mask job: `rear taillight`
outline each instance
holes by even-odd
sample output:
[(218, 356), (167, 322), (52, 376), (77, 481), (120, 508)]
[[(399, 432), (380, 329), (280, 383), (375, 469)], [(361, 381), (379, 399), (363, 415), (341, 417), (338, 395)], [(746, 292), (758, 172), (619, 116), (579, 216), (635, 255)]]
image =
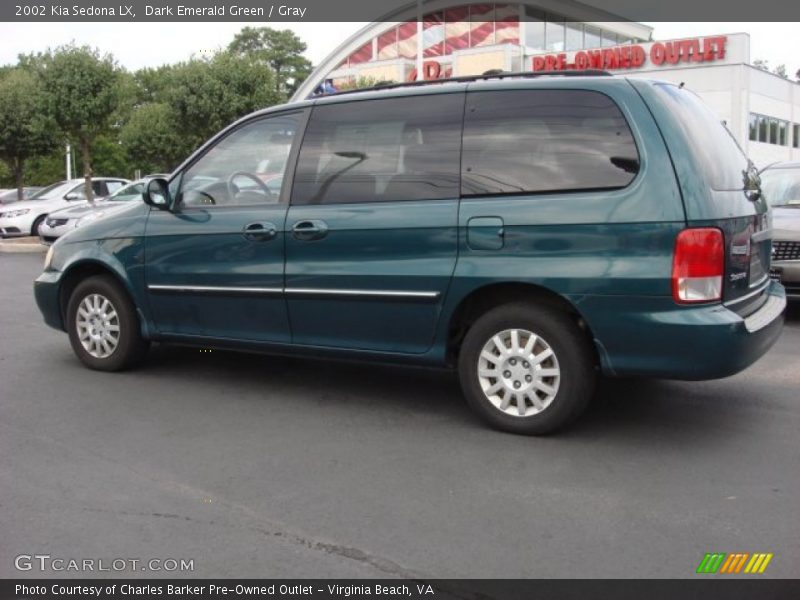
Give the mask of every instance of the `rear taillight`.
[(680, 231), (676, 240), (672, 271), (672, 291), (674, 300), (679, 303), (695, 303), (716, 301), (721, 299), (724, 270), (724, 245), (722, 231), (714, 228), (693, 228)]

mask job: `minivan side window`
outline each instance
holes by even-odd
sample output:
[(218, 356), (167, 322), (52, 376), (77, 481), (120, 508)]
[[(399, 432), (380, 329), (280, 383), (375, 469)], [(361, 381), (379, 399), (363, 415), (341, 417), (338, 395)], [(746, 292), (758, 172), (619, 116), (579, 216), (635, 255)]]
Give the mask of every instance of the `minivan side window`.
[(211, 207), (278, 203), (288, 159), (301, 117), (295, 113), (263, 118), (246, 123), (221, 139), (183, 173), (179, 197), (181, 205)]
[(633, 180), (639, 169), (639, 155), (630, 129), (618, 106), (607, 96), (598, 92), (582, 90), (509, 90), (468, 93), (464, 129), (461, 192), (463, 196), (614, 189), (625, 187)]
[(459, 189), (460, 141), (464, 94), (436, 94), (432, 95), (358, 101), (317, 106), (313, 110), (300, 151), (291, 200), (295, 205), (406, 201), (457, 198)]

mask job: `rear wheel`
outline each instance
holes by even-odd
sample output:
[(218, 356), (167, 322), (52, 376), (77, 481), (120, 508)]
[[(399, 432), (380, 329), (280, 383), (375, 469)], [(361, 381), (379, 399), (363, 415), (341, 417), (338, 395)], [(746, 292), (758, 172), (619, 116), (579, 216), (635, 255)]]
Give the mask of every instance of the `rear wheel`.
[(546, 434), (566, 425), (582, 413), (592, 396), (596, 379), (591, 348), (583, 333), (566, 314), (551, 308), (525, 303), (514, 303), (494, 308), (479, 318), (466, 333), (459, 357), (459, 375), (462, 389), (470, 405), (481, 418), (495, 428), (521, 434)]
[(139, 321), (133, 303), (115, 280), (107, 276), (92, 276), (77, 285), (70, 298), (67, 309), (68, 333), (73, 350), (80, 360), (91, 369), (107, 371), (118, 371), (134, 365), (145, 356), (149, 343), (141, 337)]

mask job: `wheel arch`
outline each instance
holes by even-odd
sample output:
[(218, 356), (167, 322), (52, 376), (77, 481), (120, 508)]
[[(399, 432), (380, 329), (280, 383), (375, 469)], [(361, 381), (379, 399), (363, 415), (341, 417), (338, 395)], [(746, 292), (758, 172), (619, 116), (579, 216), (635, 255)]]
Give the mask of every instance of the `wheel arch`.
[(92, 276), (105, 275), (114, 280), (128, 297), (136, 308), (144, 334), (144, 325), (145, 321), (136, 303), (128, 281), (109, 265), (98, 260), (90, 259), (84, 259), (71, 264), (64, 272), (61, 278), (61, 283), (59, 287), (59, 307), (64, 328), (67, 329), (67, 306), (72, 293), (80, 282)]
[(31, 221), (31, 236), (39, 236), (37, 224), (42, 223), (46, 219), (50, 212), (38, 215)]
[(546, 306), (566, 313), (584, 334), (593, 352), (596, 366), (600, 364), (600, 357), (594, 340), (594, 336), (585, 318), (573, 303), (562, 295), (540, 285), (518, 282), (496, 282), (479, 287), (473, 290), (460, 301), (450, 316), (447, 332), (446, 350), (448, 363), (456, 362), (464, 336), (474, 322), (482, 315), (496, 307), (517, 302), (529, 302)]

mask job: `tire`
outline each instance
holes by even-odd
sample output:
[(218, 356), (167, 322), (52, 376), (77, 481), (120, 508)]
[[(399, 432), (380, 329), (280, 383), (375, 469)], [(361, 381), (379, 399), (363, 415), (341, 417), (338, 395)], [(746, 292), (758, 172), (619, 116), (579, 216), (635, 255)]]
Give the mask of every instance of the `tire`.
[(67, 308), (67, 326), (70, 342), (74, 352), (85, 366), (91, 369), (103, 371), (119, 371), (133, 366), (143, 359), (150, 344), (142, 338), (138, 318), (135, 307), (127, 294), (116, 281), (109, 276), (100, 275), (89, 277), (77, 285), (70, 297)]
[(48, 215), (41, 215), (35, 219), (31, 227), (31, 236), (39, 237), (39, 228), (40, 226), (47, 216)]
[[(458, 366), (461, 387), (470, 406), (486, 423), (497, 429), (518, 434), (541, 435), (553, 432), (576, 419), (586, 408), (593, 394), (596, 381), (594, 354), (585, 335), (565, 313), (549, 307), (528, 303), (513, 303), (494, 308), (482, 315), (469, 329), (461, 347)], [(529, 349), (531, 334), (536, 336)], [(505, 349), (501, 355), (497, 342)]]

